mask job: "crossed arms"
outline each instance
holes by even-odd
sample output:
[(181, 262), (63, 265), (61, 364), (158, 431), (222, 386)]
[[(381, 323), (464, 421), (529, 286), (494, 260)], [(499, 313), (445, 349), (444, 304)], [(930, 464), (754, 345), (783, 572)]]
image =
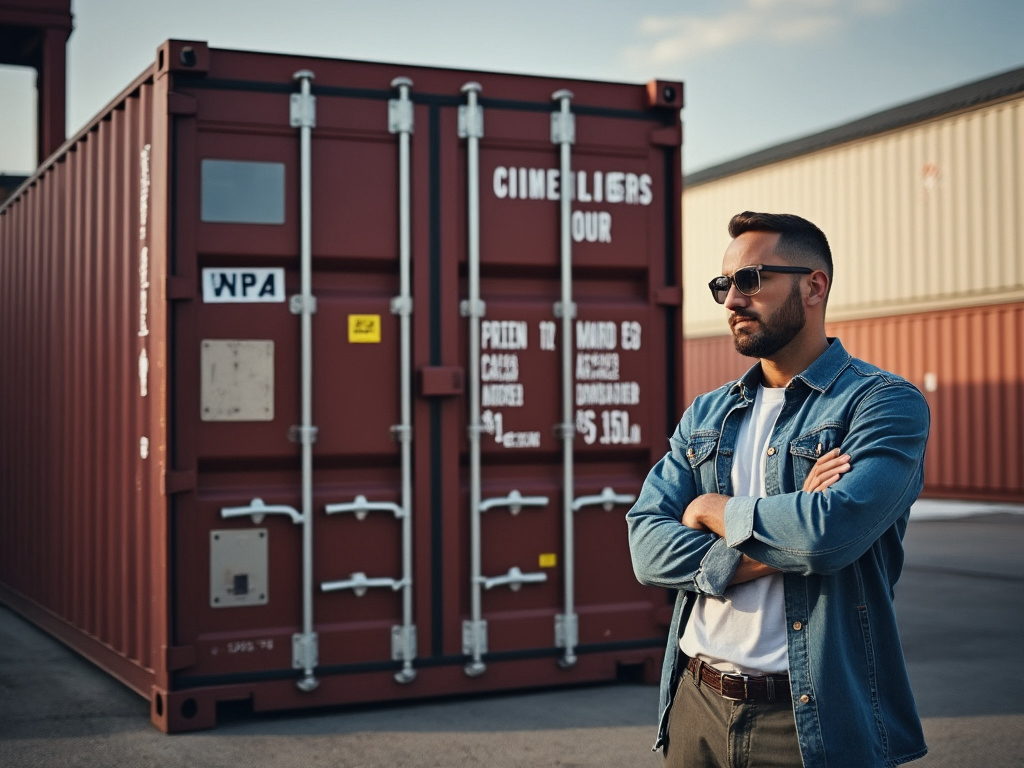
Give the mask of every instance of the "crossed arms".
[(928, 409), (922, 395), (910, 385), (888, 385), (874, 390), (859, 400), (849, 420), (841, 454), (824, 456), (815, 466), (801, 490), (758, 499), (702, 493), (685, 453), (694, 429), (692, 409), (688, 410), (671, 440), (671, 449), (650, 472), (638, 499), (627, 515), (631, 556), (637, 578), (645, 584), (708, 594), (721, 594), (731, 584), (749, 580), (777, 570), (805, 574), (835, 572), (857, 559), (904, 514), (921, 489), (923, 454), (928, 432)]
[[(693, 530), (711, 532), (720, 537), (725, 537), (725, 507), (730, 497), (719, 494), (703, 494), (695, 498), (687, 507), (682, 516), (681, 524)], [(836, 448), (821, 456), (814, 464), (803, 485), (802, 490), (809, 493), (824, 492), (851, 468), (851, 456), (842, 453), (840, 448)], [(755, 560), (743, 554), (729, 585), (742, 583), (779, 572), (777, 569)]]

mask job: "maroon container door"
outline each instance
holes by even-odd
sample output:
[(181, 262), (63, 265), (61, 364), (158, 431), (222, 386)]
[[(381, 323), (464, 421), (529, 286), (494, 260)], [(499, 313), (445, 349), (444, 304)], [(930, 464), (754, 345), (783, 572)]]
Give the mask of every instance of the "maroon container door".
[[(563, 525), (562, 362), (561, 318), (554, 311), (560, 296), (559, 148), (551, 141), (551, 102), (513, 106), (485, 86), (482, 95), (485, 130), (480, 142), (480, 296), (486, 307), (480, 330), (481, 419), (483, 426), (481, 496), (486, 511), (481, 514), (481, 577), (492, 581), (512, 575), (512, 584), (484, 587), (481, 598), (487, 638), (485, 661), (519, 658), (526, 652), (561, 657), (566, 603), (567, 546), (574, 550), (573, 593), (580, 654), (662, 644), (664, 627), (657, 623), (658, 594), (640, 586), (633, 577), (622, 519), (655, 457), (663, 453), (669, 412), (675, 415), (673, 367), (676, 339), (666, 335), (675, 322), (673, 279), (667, 272), (674, 244), (666, 241), (666, 196), (675, 186), (661, 141), (677, 132), (663, 130), (652, 113), (623, 116), (585, 108), (577, 116), (572, 162), (576, 198), (572, 206), (572, 293), (577, 312), (571, 340), (575, 437), (573, 499), (581, 507), (574, 513), (573, 542), (567, 543)], [(461, 563), (460, 616), (447, 614), (448, 653), (459, 650), (454, 619), (471, 620), (469, 549), (470, 488), (464, 414), (459, 436), (462, 446), (458, 524), (460, 535), (446, 558)], [(466, 146), (454, 136), (455, 115), (445, 116), (443, 188), (459, 191), (450, 202), (465, 205)], [(459, 281), (461, 299), (469, 295), (464, 237), (459, 238), (459, 264), (448, 262), (442, 282)], [(467, 318), (451, 316), (449, 323), (459, 325), (459, 364), (468, 371)], [(512, 512), (505, 498), (514, 493), (548, 501)], [(464, 209), (451, 212), (452, 225), (466, 232)], [(618, 501), (594, 503), (610, 492)]]
[[(176, 325), (178, 453), (196, 459), (197, 493), (181, 495), (177, 508), (177, 632), (180, 644), (194, 646), (195, 661), (187, 670), (185, 685), (204, 684), (207, 677), (273, 671), (290, 676), (293, 662), (292, 638), (302, 627), (301, 480), (296, 426), (300, 424), (300, 320), (291, 310), (291, 297), (299, 292), (299, 173), (297, 131), (289, 126), (288, 95), (200, 91), (196, 130), (179, 122), (179, 192), (200, 210), (179, 210), (199, 217), (195, 266), (179, 264), (179, 275), (191, 270), (200, 298), (178, 304)], [(312, 372), (315, 443), (313, 606), (321, 667), (391, 662), (391, 628), (401, 619), (401, 595), (389, 586), (362, 589), (352, 578), (401, 580), (401, 525), (392, 512), (327, 514), (327, 508), (363, 497), (374, 504), (400, 502), (399, 450), (390, 430), (398, 421), (398, 321), (388, 308), (397, 291), (397, 157), (394, 137), (387, 130), (387, 102), (320, 99), (312, 149), (314, 297)], [(218, 174), (235, 193), (233, 173), (273, 186), (281, 201), (256, 197), (252, 210), (215, 210)], [(294, 510), (294, 514), (223, 516), (256, 501)], [(270, 207), (269, 222), (204, 220), (261, 216), (259, 203)]]
[[(250, 697), (260, 710), (612, 678), (617, 662), (650, 664), (662, 645), (662, 593), (638, 586), (629, 563), (623, 516), (677, 416), (678, 302), (678, 111), (647, 108), (642, 88), (582, 84), (591, 105), (611, 95), (613, 106), (584, 108), (577, 118), (573, 261), (574, 327), (574, 498), (600, 495), (609, 486), (621, 497), (609, 512), (594, 504), (577, 511), (572, 532), (580, 665), (560, 671), (556, 618), (565, 612), (567, 542), (563, 532), (560, 339), (554, 305), (559, 299), (559, 204), (550, 194), (559, 151), (550, 141), (551, 82), (500, 75), (484, 81), (486, 131), (480, 148), (483, 393), (482, 495), (486, 501), (520, 495), (547, 499), (513, 514), (506, 502), (481, 514), (481, 575), (487, 579), (525, 573), (527, 584), (483, 588), (480, 620), (487, 622), (486, 674), (468, 678), (465, 626), (473, 617), (467, 425), (468, 320), (459, 310), (467, 295), (466, 145), (457, 128), (464, 73), (315, 61), (316, 124), (312, 132), (312, 317), (313, 529), (311, 603), (319, 688), (299, 693), (294, 638), (304, 630), (300, 419), (300, 320), (293, 297), (300, 292), (300, 168), (298, 130), (290, 124), (291, 74), (302, 62), (211, 53), (209, 71), (176, 80), (174, 256), (167, 288), (172, 307), (173, 629), (168, 659), (175, 710), (162, 727), (176, 729), (211, 724), (211, 701)], [(399, 139), (389, 121), (392, 79), (402, 74), (413, 79), (410, 184), (412, 410), (410, 579), (405, 578), (403, 551), (400, 355), (401, 320), (394, 301), (400, 292)], [(404, 624), (404, 589), (411, 589), (412, 623)], [(411, 661), (416, 674), (399, 680), (403, 661)], [(523, 195), (507, 186), (523, 174)], [(240, 90), (239, 78), (257, 78)]]

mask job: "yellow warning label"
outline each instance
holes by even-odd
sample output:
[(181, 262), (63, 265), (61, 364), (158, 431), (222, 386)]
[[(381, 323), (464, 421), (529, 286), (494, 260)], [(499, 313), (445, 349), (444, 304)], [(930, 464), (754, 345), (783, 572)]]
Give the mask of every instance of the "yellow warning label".
[(544, 568), (554, 568), (557, 564), (557, 553), (543, 553), (539, 555), (539, 567)]
[(349, 343), (381, 343), (381, 315), (348, 315), (348, 337)]

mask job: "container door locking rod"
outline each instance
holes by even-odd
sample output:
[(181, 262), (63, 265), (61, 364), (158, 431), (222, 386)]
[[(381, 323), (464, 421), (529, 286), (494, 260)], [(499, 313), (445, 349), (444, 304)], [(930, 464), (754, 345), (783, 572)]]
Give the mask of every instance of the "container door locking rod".
[(320, 685), (313, 673), (318, 663), (318, 638), (313, 629), (313, 536), (312, 449), (316, 429), (312, 424), (312, 315), (315, 311), (315, 300), (312, 295), (311, 236), (311, 131), (316, 122), (314, 97), (311, 92), (312, 71), (300, 70), (292, 76), (300, 83), (300, 92), (291, 96), (290, 125), (299, 129), (300, 149), (300, 295), (291, 298), (291, 310), (300, 315), (301, 334), (301, 423), (297, 431), (301, 441), (302, 525), (302, 589), (303, 593), (302, 632), (293, 635), (293, 667), (303, 670), (303, 676), (297, 683), (297, 688), (310, 693)]
[(578, 640), (578, 622), (574, 604), (574, 535), (573, 512), (574, 478), (574, 447), (575, 425), (573, 409), (573, 344), (572, 325), (577, 311), (572, 298), (572, 265), (571, 200), (572, 194), (571, 147), (575, 140), (575, 120), (569, 106), (574, 93), (563, 89), (552, 94), (552, 99), (560, 107), (551, 114), (551, 141), (560, 149), (560, 239), (561, 269), (561, 300), (554, 308), (554, 315), (561, 318), (562, 354), (562, 423), (556, 426), (563, 443), (563, 470), (564, 612), (555, 616), (555, 645), (564, 649), (564, 653), (558, 664), (563, 668), (569, 668), (577, 662), (575, 650)]
[(409, 78), (399, 77), (391, 81), (391, 86), (398, 89), (399, 98), (389, 100), (389, 130), (399, 136), (399, 226), (400, 294), (391, 301), (391, 312), (400, 316), (400, 423), (391, 428), (401, 447), (402, 509), (402, 569), (403, 611), (402, 626), (392, 626), (393, 644), (393, 659), (402, 661), (404, 668), (393, 676), (398, 683), (410, 683), (416, 678), (416, 672), (412, 665), (417, 653), (416, 629), (413, 623), (412, 564), (412, 418), (411, 323), (412, 308), (411, 283), (410, 144), (410, 138), (413, 131), (413, 105), (409, 93), (412, 82)]
[(469, 396), (468, 430), (470, 479), (471, 614), (471, 619), (463, 624), (463, 651), (472, 658), (464, 667), (465, 673), (472, 678), (484, 673), (486, 666), (481, 659), (486, 647), (486, 624), (482, 619), (481, 596), (481, 546), (480, 523), (481, 507), (481, 433), (485, 430), (481, 423), (480, 404), (480, 319), (485, 313), (484, 303), (480, 300), (479, 253), (479, 140), (483, 135), (483, 112), (477, 102), (482, 86), (475, 82), (467, 82), (460, 90), (466, 94), (467, 103), (459, 108), (459, 136), (466, 139), (467, 153), (468, 299), (460, 305), (461, 313), (469, 319), (469, 369), (468, 374)]
[(480, 298), (479, 199), (479, 140), (484, 136), (483, 111), (477, 100), (482, 88), (478, 82), (468, 82), (460, 89), (466, 96), (466, 104), (459, 107), (458, 127), (459, 137), (467, 140), (467, 215), (468, 299), (460, 303), (460, 313), (469, 320), (468, 340), (469, 344), (469, 413), (468, 424), (470, 487), (471, 619), (463, 622), (463, 653), (471, 657), (463, 669), (470, 678), (482, 675), (487, 668), (481, 657), (487, 652), (487, 623), (482, 617), (481, 590), (505, 584), (515, 592), (525, 583), (544, 583), (547, 579), (545, 572), (524, 573), (517, 567), (512, 567), (506, 575), (488, 578), (482, 574), (481, 555), (481, 515), (490, 508), (505, 506), (514, 516), (525, 506), (544, 506), (549, 502), (547, 497), (525, 497), (516, 489), (505, 497), (481, 500), (481, 434), (490, 430), (481, 423), (480, 394), (480, 319), (486, 315), (486, 305)]

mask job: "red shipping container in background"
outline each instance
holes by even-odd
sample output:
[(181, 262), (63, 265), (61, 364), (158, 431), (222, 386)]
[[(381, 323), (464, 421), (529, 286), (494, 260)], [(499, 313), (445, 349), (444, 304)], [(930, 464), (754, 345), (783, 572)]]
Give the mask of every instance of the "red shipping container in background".
[(213, 50), (198, 42), (168, 41), (153, 65), (44, 165), (0, 211), (0, 365), (3, 371), (0, 540), (0, 598), (151, 699), (153, 721), (167, 732), (211, 727), (221, 702), (249, 701), (257, 711), (613, 680), (626, 669), (656, 680), (669, 608), (665, 592), (641, 587), (632, 574), (622, 518), (682, 412), (680, 305), (681, 83), (613, 84)]
[[(923, 392), (931, 411), (931, 426), (926, 454), (923, 497), (1021, 503), (1024, 498), (1024, 387), (1024, 355), (1017, 340), (1024, 338), (1024, 303), (1018, 302), (828, 322), (827, 334), (840, 338), (845, 348), (853, 355), (906, 378)], [(742, 375), (754, 361), (735, 352), (731, 335), (685, 339), (685, 402)]]

